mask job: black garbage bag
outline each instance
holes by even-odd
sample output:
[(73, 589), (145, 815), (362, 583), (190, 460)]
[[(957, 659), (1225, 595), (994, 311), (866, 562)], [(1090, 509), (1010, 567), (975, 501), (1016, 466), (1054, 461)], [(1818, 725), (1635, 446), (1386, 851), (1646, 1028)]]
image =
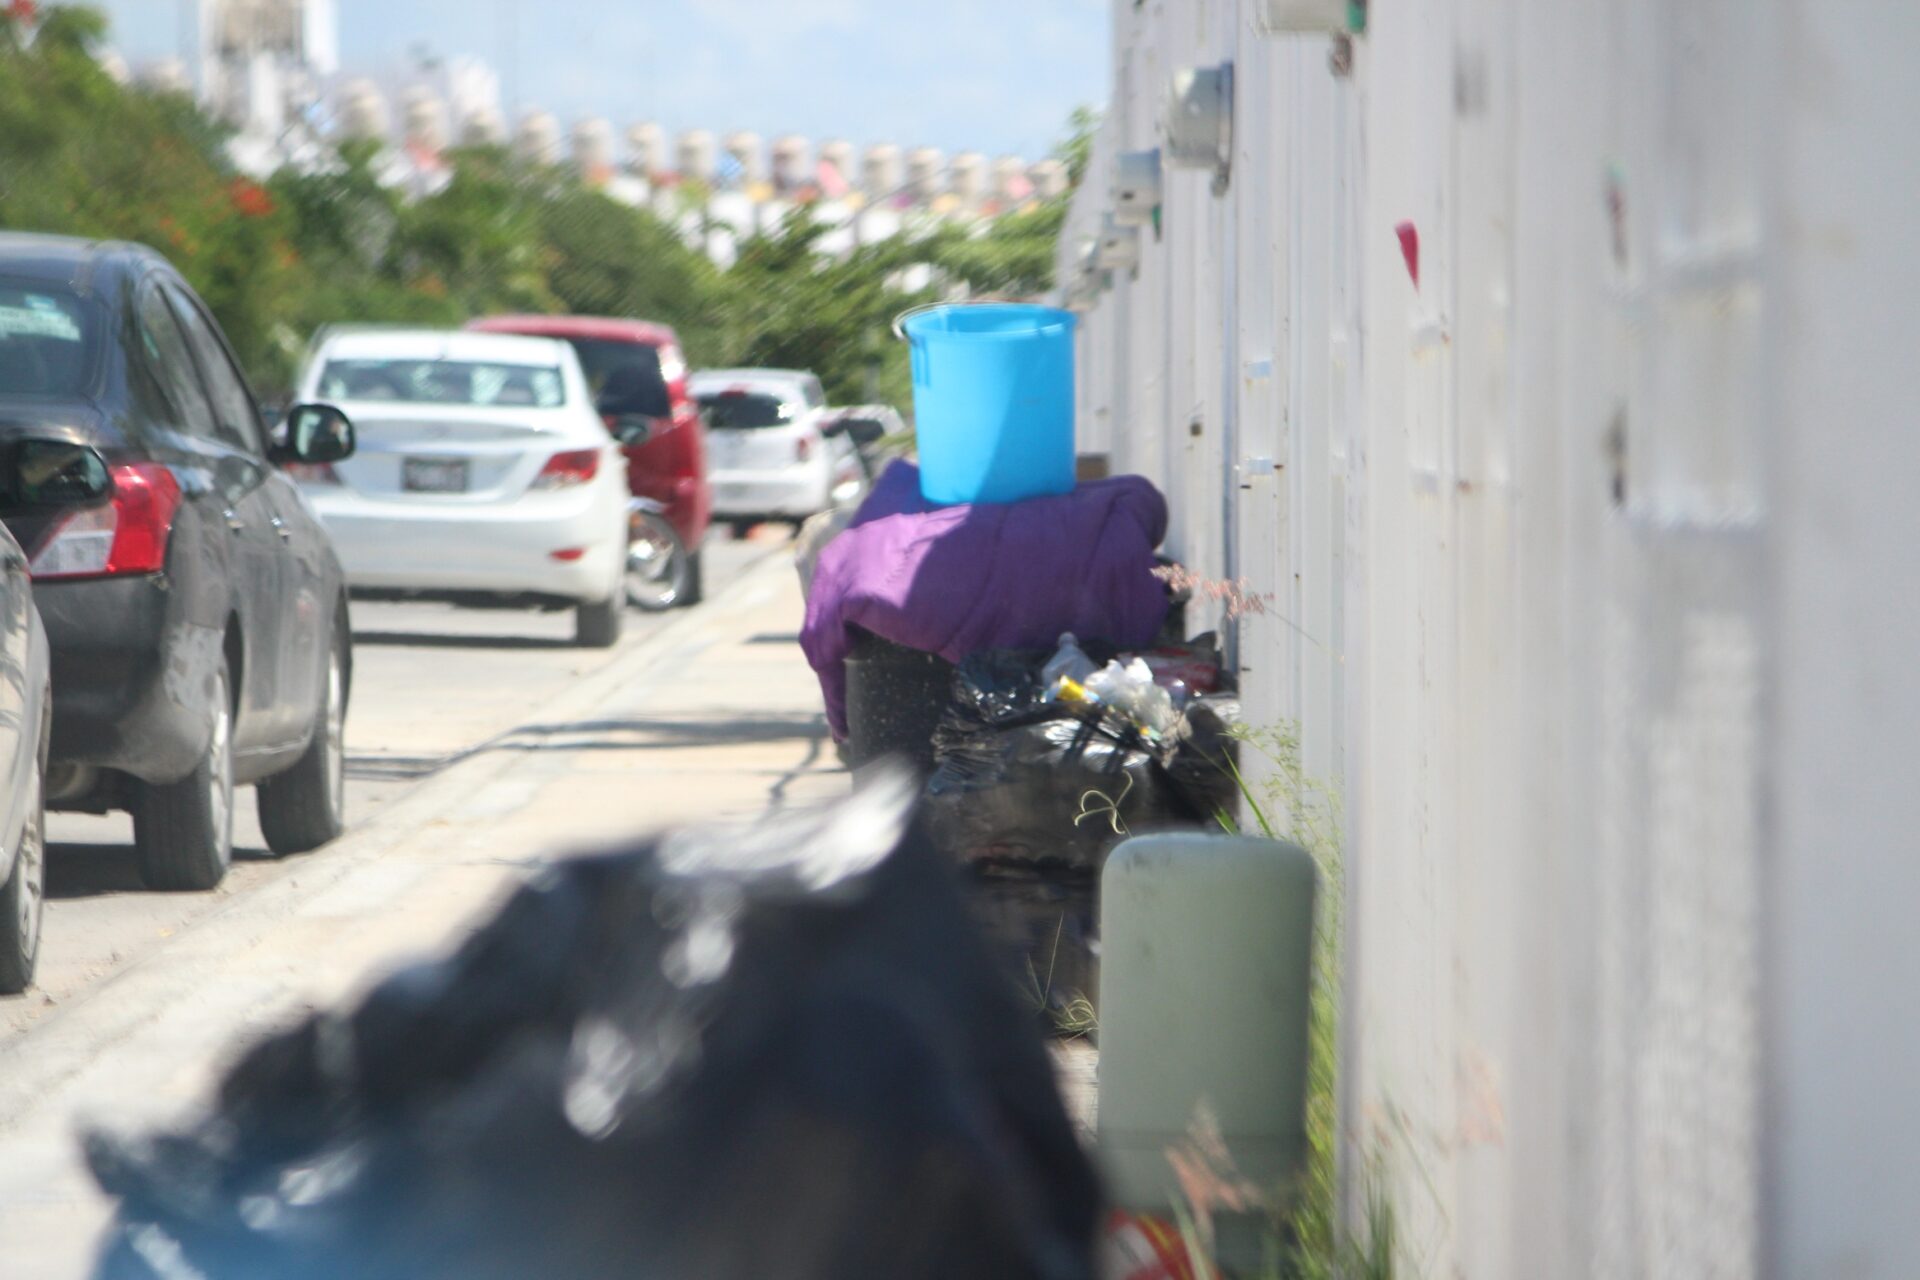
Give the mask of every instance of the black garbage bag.
[(227, 1076), (209, 1116), (182, 1131), (135, 1139), (90, 1135), (86, 1150), (97, 1180), (119, 1205), (97, 1274), (104, 1280), (337, 1280), (654, 1277), (670, 1280), (817, 1280), (883, 1276), (1090, 1278), (1100, 1199), (1095, 1177), (1064, 1112), (1044, 1049), (965, 918), (949, 867), (909, 818), (913, 787), (893, 774), (833, 808), (773, 817), (749, 828), (688, 829), (627, 852), (555, 864), (449, 959), (389, 979), (350, 1012), (321, 1014), (251, 1050)]
[[(1125, 835), (1214, 824), (1233, 799), (1234, 781), (1225, 764), (1234, 748), (1226, 729), (1238, 716), (1231, 698), (1201, 698), (1189, 707), (1184, 732), (1165, 743), (1149, 743), (1124, 716), (1048, 703), (1039, 675), (1049, 652), (999, 649), (970, 656), (956, 670), (950, 706), (935, 735), (936, 767), (926, 786), (928, 824), (936, 843), (948, 855), (966, 863), (1015, 864), (1028, 870), (1096, 875), (1107, 851)], [(1084, 645), (1092, 660), (1103, 663), (1115, 655), (1110, 647)]]

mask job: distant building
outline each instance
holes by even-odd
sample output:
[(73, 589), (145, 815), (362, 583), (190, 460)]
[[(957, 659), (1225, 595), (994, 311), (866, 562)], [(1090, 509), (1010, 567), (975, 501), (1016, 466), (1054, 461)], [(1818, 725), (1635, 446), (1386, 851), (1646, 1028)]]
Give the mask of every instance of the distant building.
[(197, 32), (202, 90), (212, 96), (236, 66), (264, 55), (321, 76), (330, 76), (339, 70), (337, 0), (200, 0)]
[(232, 150), (237, 163), (244, 169), (263, 173), (311, 151), (319, 142), (314, 110), (322, 100), (322, 87), (338, 70), (338, 28), (336, 0), (200, 0), (195, 33), (199, 95), (211, 110), (237, 128)]
[[(381, 144), (376, 167), (380, 180), (417, 198), (441, 189), (451, 175), (446, 149), (458, 145), (507, 145), (522, 158), (544, 166), (572, 165), (594, 186), (621, 202), (650, 208), (679, 225), (723, 263), (731, 260), (740, 240), (778, 226), (795, 207), (806, 206), (831, 229), (821, 243), (830, 254), (952, 220), (977, 222), (1066, 191), (1066, 171), (1054, 160), (1027, 167), (1019, 159), (880, 144), (858, 151), (844, 139), (813, 143), (798, 135), (779, 135), (770, 146), (756, 133), (689, 130), (672, 139), (659, 123), (638, 123), (621, 132), (599, 117), (575, 120), (570, 127), (533, 105), (509, 121), (498, 72), (472, 56), (443, 57), (417, 45), (409, 58), (342, 77), (339, 60), (339, 0), (180, 0), (194, 18), (192, 63), (155, 63), (141, 70), (145, 84), (196, 91), (208, 109), (236, 128), (230, 152), (241, 170), (261, 176), (285, 165), (320, 168), (335, 162), (333, 146), (348, 137)], [(114, 75), (126, 75), (125, 64), (106, 59)]]

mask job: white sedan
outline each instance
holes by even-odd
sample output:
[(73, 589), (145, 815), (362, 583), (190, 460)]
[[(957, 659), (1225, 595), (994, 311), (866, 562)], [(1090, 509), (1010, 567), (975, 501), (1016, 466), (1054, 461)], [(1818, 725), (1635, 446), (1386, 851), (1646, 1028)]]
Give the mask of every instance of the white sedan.
[(572, 348), (556, 339), (441, 331), (371, 330), (324, 335), (300, 377), (300, 399), (338, 404), (354, 422), (359, 447), (349, 460), (329, 466), (288, 468), (332, 537), (350, 586), (358, 590), (575, 608), (577, 643), (600, 648), (615, 643), (621, 630), (629, 496), (624, 455), (595, 405)]
[(825, 395), (819, 378), (805, 371), (760, 368), (704, 371), (693, 374), (688, 386), (704, 417), (715, 516), (741, 526), (760, 520), (785, 520), (797, 526), (809, 516), (857, 501), (865, 480), (860, 458), (851, 439), (826, 431)]

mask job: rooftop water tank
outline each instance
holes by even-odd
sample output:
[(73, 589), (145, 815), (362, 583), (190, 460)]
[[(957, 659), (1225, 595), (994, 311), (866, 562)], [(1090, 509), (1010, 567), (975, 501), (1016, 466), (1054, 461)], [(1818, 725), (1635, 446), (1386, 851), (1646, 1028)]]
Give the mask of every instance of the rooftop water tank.
[(1034, 189), (1025, 160), (1015, 156), (1001, 156), (992, 166), (991, 188), (994, 198), (1006, 204), (1019, 204), (1033, 196)]
[(905, 183), (901, 148), (892, 144), (877, 144), (867, 149), (862, 162), (861, 185), (870, 199), (884, 199), (899, 191)]
[(853, 186), (857, 175), (855, 150), (850, 142), (835, 139), (822, 144), (819, 150), (819, 161), (824, 166), (830, 166), (849, 187)]
[(697, 129), (682, 134), (677, 145), (677, 162), (680, 175), (684, 180), (712, 183), (717, 154), (713, 133)]
[(563, 158), (563, 148), (559, 123), (552, 114), (535, 109), (523, 117), (516, 135), (515, 151), (525, 162), (545, 166), (559, 165)]
[(437, 153), (445, 149), (450, 141), (447, 109), (440, 97), (425, 86), (414, 86), (406, 91), (402, 108), (403, 134), (407, 145), (425, 152)]
[(949, 188), (965, 208), (974, 209), (985, 199), (988, 188), (988, 160), (983, 154), (969, 151), (958, 154), (953, 159), (949, 168)]
[(739, 181), (743, 186), (765, 181), (765, 162), (763, 141), (758, 134), (748, 131), (739, 131), (728, 136), (725, 143), (725, 151), (739, 165), (740, 175)]
[(944, 192), (946, 185), (946, 167), (944, 153), (930, 146), (914, 149), (908, 156), (906, 163), (906, 185), (913, 197), (920, 202), (929, 202)]
[(798, 135), (786, 135), (775, 141), (771, 150), (772, 179), (778, 190), (791, 191), (811, 181), (813, 176), (810, 165), (812, 147), (808, 139)]
[(650, 179), (671, 170), (666, 133), (659, 124), (651, 122), (640, 122), (630, 127), (627, 132), (628, 168), (635, 175)]
[(506, 141), (506, 124), (500, 112), (490, 106), (481, 106), (469, 113), (463, 121), (461, 127), (461, 142), (468, 146), (499, 146)]
[(613, 127), (605, 118), (589, 117), (578, 121), (572, 130), (571, 143), (574, 164), (582, 175), (593, 181), (603, 181), (613, 174), (615, 141)]
[(192, 89), (192, 80), (186, 63), (176, 56), (162, 59), (147, 66), (141, 74), (142, 83), (159, 92), (176, 93), (189, 93)]
[(341, 132), (350, 139), (385, 141), (391, 128), (386, 98), (370, 80), (356, 79), (343, 86), (339, 103)]

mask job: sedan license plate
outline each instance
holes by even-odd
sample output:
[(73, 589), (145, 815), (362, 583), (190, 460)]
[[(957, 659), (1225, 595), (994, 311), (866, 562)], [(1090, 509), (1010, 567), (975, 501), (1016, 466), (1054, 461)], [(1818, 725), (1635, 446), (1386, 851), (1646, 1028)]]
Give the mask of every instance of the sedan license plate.
[(403, 462), (402, 486), (404, 491), (424, 493), (465, 493), (469, 486), (468, 462), (464, 459), (443, 459), (405, 458)]

